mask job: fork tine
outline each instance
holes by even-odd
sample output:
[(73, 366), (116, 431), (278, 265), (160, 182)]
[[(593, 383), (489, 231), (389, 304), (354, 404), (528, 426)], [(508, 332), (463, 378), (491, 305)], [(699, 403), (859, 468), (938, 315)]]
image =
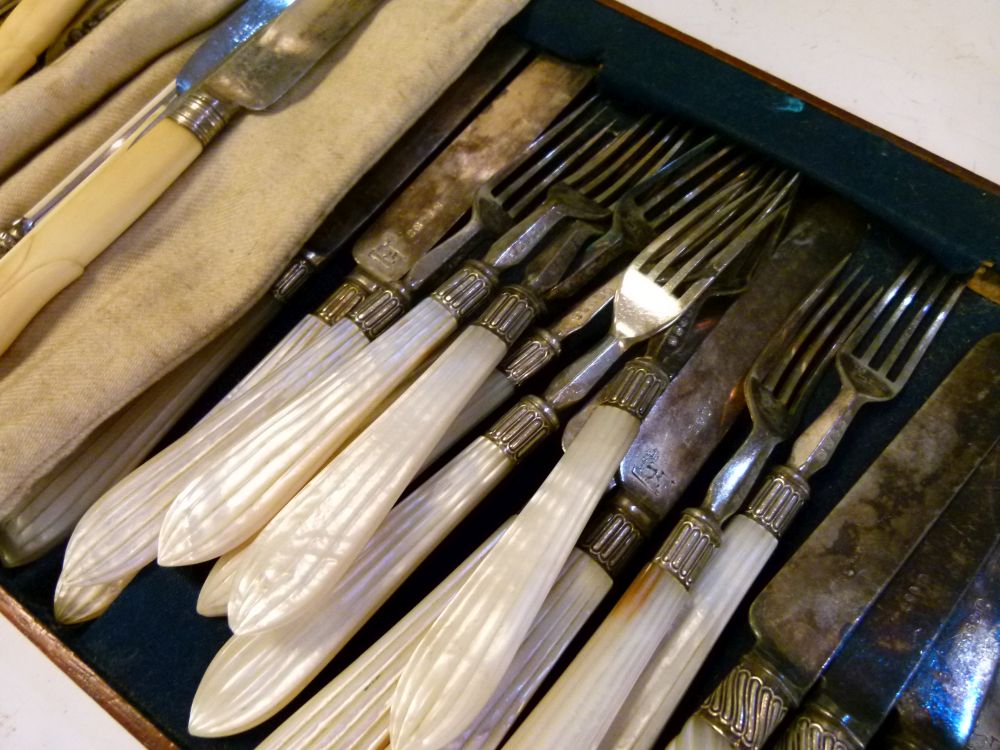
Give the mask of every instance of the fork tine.
[[(596, 95), (590, 98), (532, 142), (520, 158), (485, 183), (493, 188), (502, 204), (507, 198), (547, 164), (589, 131), (593, 124), (609, 112), (606, 104), (596, 107), (592, 106), (599, 100)], [(612, 117), (606, 128), (615, 122)]]
[(796, 357), (815, 329), (826, 316), (830, 309), (840, 301), (860, 272), (860, 269), (856, 269), (844, 277), (836, 287), (828, 293), (813, 299), (813, 306), (803, 311), (796, 326), (781, 337), (772, 339), (767, 350), (757, 358), (752, 375), (773, 392), (783, 380)]
[[(741, 217), (725, 232), (726, 240), (717, 242), (715, 238), (709, 246), (716, 245), (709, 251), (708, 246), (693, 258), (681, 268), (662, 286), (672, 295), (681, 282), (691, 281), (692, 272), (707, 261), (708, 267), (685, 291), (680, 300), (682, 306), (690, 305), (710, 287), (721, 272), (752, 243), (781, 214), (780, 209), (789, 193), (798, 181), (798, 173), (789, 177), (778, 176), (786, 182), (768, 203), (766, 193)], [(729, 240), (738, 225), (743, 228), (734, 239)], [(749, 226), (743, 223), (749, 219)]]
[[(554, 156), (569, 150), (568, 155), (553, 167), (543, 174), (542, 179), (535, 179), (539, 171), (546, 167), (548, 159), (536, 165), (512, 184), (510, 189), (504, 193), (501, 204), (505, 205), (514, 195), (518, 198), (507, 210), (512, 217), (520, 218), (539, 201), (543, 193), (566, 171), (583, 160), (600, 141), (604, 140), (615, 123), (612, 121), (604, 125), (595, 132), (587, 136), (586, 141), (580, 146), (573, 141), (567, 141), (556, 148)], [(531, 184), (530, 189), (518, 196), (516, 191), (523, 189), (525, 184)], [(534, 179), (533, 183), (527, 182)]]
[(919, 265), (919, 259), (915, 259), (909, 263), (888, 288), (883, 293), (876, 305), (870, 312), (867, 318), (859, 324), (845, 346), (847, 350), (852, 351), (856, 350), (873, 326), (879, 317)]
[(652, 137), (660, 123), (652, 120), (651, 115), (644, 115), (629, 127), (617, 135), (581, 165), (564, 180), (566, 184), (572, 186), (584, 194), (589, 194), (605, 176), (607, 171), (625, 159)]
[[(611, 180), (611, 184), (602, 190), (593, 199), (602, 205), (610, 206), (621, 197), (621, 194), (653, 172), (662, 163), (657, 154), (661, 148), (671, 143), (674, 147), (682, 146), (685, 141), (685, 136), (674, 139), (675, 134), (680, 128), (675, 125), (657, 140), (636, 160), (629, 165), (630, 158), (634, 153), (622, 158), (608, 169), (606, 177)], [(588, 190), (582, 190), (583, 194), (592, 195)], [(620, 168), (624, 168), (623, 172), (616, 174)], [(672, 149), (668, 146), (668, 152)]]
[[(859, 323), (875, 302), (870, 298), (858, 307), (858, 301), (871, 285), (871, 280), (867, 279), (859, 285), (837, 311), (806, 351), (798, 367), (789, 372), (789, 377), (781, 387), (778, 397), (790, 412), (797, 412), (799, 406), (807, 401), (828, 366), (852, 332), (855, 324)], [(846, 325), (841, 324), (853, 309), (854, 311)]]
[[(727, 178), (745, 160), (741, 154), (732, 155), (733, 147), (726, 146), (695, 165), (651, 196), (641, 202), (639, 207), (653, 228), (657, 229), (663, 226), (686, 206)], [(722, 165), (707, 175), (699, 182), (685, 191), (682, 195), (666, 208), (661, 207), (670, 198), (674, 198), (678, 189), (687, 186), (702, 174), (720, 161)], [(739, 173), (740, 177), (751, 178), (751, 167), (747, 167)]]
[[(945, 320), (957, 302), (963, 290), (963, 284), (956, 283), (936, 316), (912, 351), (909, 357), (894, 379), (900, 387), (906, 383), (943, 324)], [(935, 300), (943, 291), (943, 287), (935, 296)]]
[[(665, 246), (669, 248), (646, 273), (653, 281), (657, 281), (667, 269), (689, 254), (693, 247), (704, 247), (703, 242), (713, 243), (715, 237), (733, 222), (740, 209), (752, 199), (760, 187), (751, 187), (740, 193), (740, 189), (746, 186), (745, 182), (732, 185), (719, 197), (728, 199), (717, 203), (715, 208), (706, 217), (704, 211), (697, 214), (693, 211), (660, 236), (673, 235), (660, 244), (660, 248)], [(695, 225), (694, 220), (701, 218)]]
[[(941, 295), (948, 282), (948, 276), (942, 275), (938, 280), (924, 304), (914, 313), (904, 329), (898, 336), (892, 348), (888, 353), (877, 371), (886, 377), (930, 310)], [(917, 290), (913, 292), (914, 296)]]
[(888, 319), (880, 323), (880, 328), (875, 334), (864, 354), (854, 354), (861, 363), (870, 364), (874, 359), (906, 310), (913, 302), (919, 290), (930, 275), (932, 268), (927, 266), (918, 273), (916, 280), (911, 280), (901, 296), (890, 311)]

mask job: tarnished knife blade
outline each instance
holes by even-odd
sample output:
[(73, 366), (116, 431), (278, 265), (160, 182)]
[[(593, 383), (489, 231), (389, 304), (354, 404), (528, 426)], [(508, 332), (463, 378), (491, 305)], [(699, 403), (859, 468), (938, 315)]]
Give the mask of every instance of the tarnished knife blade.
[(837, 740), (848, 748), (863, 748), (868, 744), (929, 649), (991, 550), (995, 548), (1000, 524), (996, 476), (1000, 461), (1000, 452), (995, 447), (929, 530), (865, 616), (828, 669), (810, 699), (788, 730), (781, 748), (796, 748), (803, 737), (821, 736), (832, 748)]
[(205, 41), (195, 52), (181, 70), (176, 79), (176, 88), (178, 92), (185, 92), (204, 78), (238, 47), (270, 22), (296, 0), (247, 0), (242, 5), (214, 28)]
[(967, 746), (969, 750), (995, 750), (1000, 747), (1000, 672), (995, 674), (993, 684), (978, 718)]
[(865, 231), (864, 218), (843, 202), (827, 200), (807, 208), (771, 257), (763, 260), (747, 291), (733, 304), (669, 386), (643, 422), (638, 435), (619, 467), (622, 486), (631, 500), (662, 516), (670, 509), (743, 408), (741, 382), (756, 357), (798, 303), (842, 257), (854, 250)]
[(237, 48), (194, 86), (226, 103), (252, 110), (266, 109), (279, 99), (293, 86), (335, 45), (340, 41), (366, 16), (380, 4), (382, 0), (294, 0), (287, 8)]
[[(962, 750), (972, 735), (977, 714), (984, 706), (1000, 660), (1000, 550), (995, 548), (988, 562), (978, 574), (918, 671), (896, 706), (887, 741), (892, 748), (936, 748), (942, 750)], [(995, 449), (992, 464), (994, 472), (1000, 470)], [(997, 488), (1000, 477), (995, 473), (991, 480)], [(995, 741), (1000, 748), (1000, 736)]]
[(982, 339), (957, 366), (758, 597), (751, 608), (750, 620), (758, 639), (754, 650), (769, 660), (793, 695), (801, 699), (867, 608), (900, 567), (909, 552), (996, 443), (1000, 411), (1000, 333)]
[(383, 214), (354, 246), (353, 255), (359, 266), (380, 281), (387, 282), (402, 279), (417, 260), (438, 243), (469, 208), (476, 190), (514, 159), (551, 124), (595, 75), (596, 69), (566, 63), (540, 55), (528, 65), (487, 108), (464, 129), (394, 202), (392, 210)]

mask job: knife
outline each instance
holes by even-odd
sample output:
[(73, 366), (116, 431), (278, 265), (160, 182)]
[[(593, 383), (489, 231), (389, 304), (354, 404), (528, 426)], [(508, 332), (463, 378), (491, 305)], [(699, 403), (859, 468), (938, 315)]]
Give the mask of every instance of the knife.
[(167, 109), (177, 98), (221, 63), (232, 49), (245, 41), (288, 5), (289, 0), (248, 0), (214, 28), (205, 42), (190, 58), (175, 81), (164, 88), (33, 207), (5, 228), (0, 228), (0, 258), (8, 251), (48, 213), (116, 152), (128, 145), (162, 119)]
[(379, 3), (375, 0), (295, 0), (257, 33), (231, 51), (229, 55), (173, 104), (165, 117), (128, 148), (117, 153), (54, 210), (0, 260), (0, 353), (4, 352), (35, 314), (54, 296), (82, 274), (85, 266), (100, 254), (158, 199), (237, 113), (243, 109), (264, 110), (276, 102)]
[(20, 78), (34, 66), (38, 57), (50, 46), (83, 6), (87, 0), (22, 0), (0, 26), (0, 94), (11, 88)]
[[(970, 586), (915, 676), (899, 700), (885, 727), (884, 745), (895, 750), (918, 750), (929, 747), (945, 750), (961, 750), (969, 742), (977, 716), (986, 705), (990, 686), (1000, 661), (1000, 550), (995, 549)], [(991, 463), (994, 473), (998, 466), (995, 454)], [(997, 478), (995, 472), (992, 479), (995, 488)], [(982, 464), (977, 474), (983, 474)]]
[(777, 744), (778, 750), (821, 750), (832, 747), (847, 750), (864, 750), (934, 641), (986, 557), (996, 546), (1000, 523), (1000, 496), (996, 492), (996, 474), (1000, 466), (1000, 451), (994, 448), (958, 493), (869, 610)]
[(1000, 373), (994, 365), (1000, 356), (1000, 334), (994, 334), (977, 343), (825, 520), (757, 598), (749, 615), (758, 642), (719, 684), (672, 745), (671, 749), (730, 747), (759, 750), (790, 709), (798, 704), (874, 599), (899, 568), (908, 553), (964, 483), (996, 441), (996, 426), (1000, 417)]
[(968, 750), (996, 750), (1000, 745), (1000, 672), (994, 675), (993, 684), (988, 693), (986, 701), (977, 719), (967, 746)]

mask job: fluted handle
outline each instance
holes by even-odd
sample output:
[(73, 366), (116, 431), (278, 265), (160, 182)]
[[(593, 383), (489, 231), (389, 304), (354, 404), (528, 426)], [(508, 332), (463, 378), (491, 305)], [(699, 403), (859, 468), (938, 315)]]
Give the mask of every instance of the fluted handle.
[[(347, 747), (360, 735), (366, 736), (381, 723), (387, 730), (388, 718), (388, 704), (399, 673), (419, 639), (509, 526), (509, 522), (496, 532), (388, 632), (280, 726), (258, 746), (258, 750), (304, 750), (308, 748)], [(208, 723), (189, 728), (199, 736), (213, 736), (214, 727)]]
[(491, 750), (498, 747), (557, 661), (610, 590), (612, 581), (603, 568), (585, 553), (574, 549), (526, 636), (500, 686), (480, 714), (464, 732), (443, 750)]
[[(327, 331), (330, 326), (312, 314), (303, 318), (264, 356), (226, 395), (223, 399), (228, 400), (247, 391), (258, 384), (283, 364), (307, 349)], [(343, 330), (349, 330), (346, 326)]]
[(479, 326), (468, 327), (425, 373), (338, 456), (324, 468), (268, 524), (253, 543), (230, 600), (230, 625), (237, 634), (270, 628), (293, 619), (328, 595), (408, 485), (458, 412), (500, 360), (507, 349), (503, 341)]
[(466, 450), (393, 508), (367, 545), (329, 596), (312, 611), (288, 623), (262, 632), (232, 637), (216, 655), (205, 674), (191, 707), (192, 723), (214, 726), (220, 734), (242, 731), (268, 718), (299, 693), (338, 652), (451, 530), (508, 473), (514, 462), (493, 441), (478, 437)]
[(596, 748), (663, 638), (680, 621), (692, 599), (675, 577), (654, 561), (647, 565), (594, 634), (506, 745), (509, 750), (558, 750), (569, 747), (585, 750)]
[[(291, 372), (278, 373), (206, 417), (182, 437), (137, 468), (102, 496), (81, 519), (72, 535), (65, 557), (61, 579), (64, 583), (88, 586), (113, 581), (135, 572), (156, 558), (158, 537), (167, 509), (210, 453), (228, 441), (235, 441), (253, 424), (266, 420), (302, 387)], [(365, 339), (356, 329), (345, 327), (347, 335), (337, 338), (338, 344), (325, 349), (326, 357), (335, 359), (361, 346)]]
[(501, 541), (427, 634), (403, 674), (392, 705), (392, 743), (400, 748), (439, 747), (452, 741), (475, 719), (498, 686), (550, 588), (618, 464), (638, 430), (638, 418), (617, 407), (602, 407), (597, 411)]
[(673, 631), (663, 639), (656, 654), (644, 672), (600, 745), (601, 750), (650, 750), (732, 617), (759, 575), (775, 546), (751, 520), (738, 515), (728, 526), (719, 548), (690, 590), (691, 606)]
[(423, 301), (387, 332), (321, 377), (295, 398), (216, 443), (190, 472), (164, 518), (159, 538), (158, 560), (166, 566), (206, 561), (227, 552), (258, 532), (323, 466), (420, 362), (431, 354), (456, 325), (454, 317), (440, 304), (432, 299)]
[(740, 745), (731, 743), (710, 725), (698, 716), (693, 716), (685, 725), (681, 733), (667, 746), (666, 750), (726, 750), (741, 749)]

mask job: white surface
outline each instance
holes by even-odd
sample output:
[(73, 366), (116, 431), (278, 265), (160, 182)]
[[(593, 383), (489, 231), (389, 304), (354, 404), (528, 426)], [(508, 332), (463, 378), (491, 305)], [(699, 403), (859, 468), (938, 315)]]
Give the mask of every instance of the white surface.
[(1000, 5), (993, 0), (883, 0), (875, 4), (864, 0), (807, 2), (792, 0), (622, 0), (625, 5), (731, 55), (994, 182), (1000, 182)]
[(4, 664), (3, 678), (0, 682), (0, 748), (11, 750), (134, 750), (143, 746), (135, 739), (67, 676), (6, 619), (0, 616), (0, 650)]

